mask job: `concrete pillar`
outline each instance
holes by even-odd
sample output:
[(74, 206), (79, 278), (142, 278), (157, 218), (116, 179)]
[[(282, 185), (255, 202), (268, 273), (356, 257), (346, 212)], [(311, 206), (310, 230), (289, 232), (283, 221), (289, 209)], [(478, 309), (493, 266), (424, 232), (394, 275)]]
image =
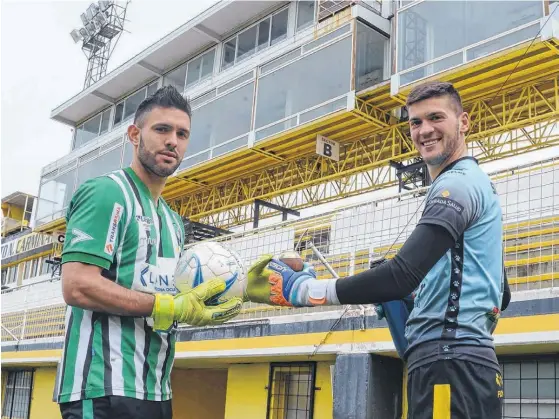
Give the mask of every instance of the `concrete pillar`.
[(351, 354), (341, 354), (337, 356), (334, 370), (333, 391), (334, 395), (333, 406), (333, 419), (384, 419), (401, 418), (402, 410), (402, 362), (398, 359), (364, 353), (355, 353)]

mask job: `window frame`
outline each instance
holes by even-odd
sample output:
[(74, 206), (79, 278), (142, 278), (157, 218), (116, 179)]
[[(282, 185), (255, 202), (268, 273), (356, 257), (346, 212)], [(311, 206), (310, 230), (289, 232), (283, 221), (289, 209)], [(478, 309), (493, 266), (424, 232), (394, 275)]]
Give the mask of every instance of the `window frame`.
[[(14, 404), (16, 385), (18, 378), (19, 374), (30, 373), (29, 383), (29, 387), (17, 387), (17, 389), (25, 389), (29, 391), (29, 394), (26, 402), (27, 414), (26, 419), (30, 419), (32, 397), (33, 395), (34, 380), (35, 376), (35, 368), (31, 369), (8, 369), (6, 372), (6, 381), (4, 389), (3, 400), (1, 408), (1, 412), (2, 418), (11, 419), (20, 419), (20, 417), (13, 417)], [(8, 388), (9, 379), (11, 374), (15, 374), (13, 381), (13, 385), (11, 386), (12, 392), (10, 402), (6, 397), (6, 395)], [(8, 402), (10, 405), (10, 413), (8, 414), (3, 411)]]
[[(273, 45), (276, 45), (289, 38), (289, 25), (290, 17), (289, 10), (290, 4), (281, 7), (270, 13), (261, 19), (239, 30), (232, 35), (221, 42), (222, 45), (219, 63), (219, 73), (230, 69), (242, 62), (269, 48)], [(237, 53), (238, 55), (238, 36), (258, 25), (255, 38), (255, 52), (238, 60)], [(286, 37), (278, 41), (274, 44), (272, 44), (271, 35), (273, 23), (273, 16), (282, 12), (287, 10), (287, 16)], [(258, 47), (259, 31), (259, 27), (260, 23), (268, 19), (270, 20), (268, 32), (268, 41), (267, 46)], [(224, 62), (225, 52), (225, 45), (235, 38), (235, 53), (233, 62), (226, 67)]]
[(317, 390), (316, 385), (317, 365), (317, 361), (301, 361), (299, 362), (271, 362), (269, 366), (269, 373), (268, 384), (265, 388), (267, 391), (266, 419), (271, 419), (272, 415), (271, 404), (274, 385), (274, 374), (275, 368), (294, 368), (293, 372), (298, 372), (295, 368), (308, 367), (310, 375), (309, 384), (309, 391), (308, 395), (309, 399), (308, 404), (309, 409), (308, 412), (308, 419), (314, 419), (315, 401), (315, 393)]

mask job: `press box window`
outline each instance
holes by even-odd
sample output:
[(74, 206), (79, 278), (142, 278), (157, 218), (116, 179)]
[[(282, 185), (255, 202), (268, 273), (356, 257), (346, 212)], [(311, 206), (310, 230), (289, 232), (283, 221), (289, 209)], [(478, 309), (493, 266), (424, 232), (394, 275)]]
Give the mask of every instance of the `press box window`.
[(314, 397), (316, 377), (316, 363), (312, 362), (305, 362), (303, 363), (272, 363), (270, 367), (270, 372), (268, 388), (267, 414), (266, 419), (313, 419), (314, 409)]
[(28, 419), (29, 417), (31, 397), (31, 393), (33, 377), (33, 371), (9, 371), (7, 374), (6, 383), (2, 406), (2, 419)]

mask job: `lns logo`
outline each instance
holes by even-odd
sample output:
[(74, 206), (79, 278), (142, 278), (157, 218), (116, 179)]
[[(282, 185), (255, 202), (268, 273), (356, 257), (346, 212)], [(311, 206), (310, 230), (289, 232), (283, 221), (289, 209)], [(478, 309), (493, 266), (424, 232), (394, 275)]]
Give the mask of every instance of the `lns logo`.
[(149, 265), (142, 269), (140, 275), (140, 279), (143, 286), (147, 288), (148, 284), (149, 284), (157, 288), (164, 287), (169, 287), (169, 279), (168, 275), (162, 275), (151, 272)]

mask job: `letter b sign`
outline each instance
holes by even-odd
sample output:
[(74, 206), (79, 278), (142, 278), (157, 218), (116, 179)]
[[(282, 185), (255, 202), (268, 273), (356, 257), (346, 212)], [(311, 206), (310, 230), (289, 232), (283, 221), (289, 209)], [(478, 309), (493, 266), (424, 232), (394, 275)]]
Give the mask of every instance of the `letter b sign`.
[(327, 157), (336, 161), (339, 161), (339, 143), (321, 135), (317, 135), (316, 149), (316, 153), (322, 156)]

